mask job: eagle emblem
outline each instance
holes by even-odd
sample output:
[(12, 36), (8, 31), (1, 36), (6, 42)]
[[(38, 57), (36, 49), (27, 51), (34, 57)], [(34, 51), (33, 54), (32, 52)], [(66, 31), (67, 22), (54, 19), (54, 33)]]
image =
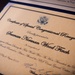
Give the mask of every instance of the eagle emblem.
[(48, 22), (48, 18), (45, 16), (41, 17), (36, 21), (42, 25), (46, 25)]

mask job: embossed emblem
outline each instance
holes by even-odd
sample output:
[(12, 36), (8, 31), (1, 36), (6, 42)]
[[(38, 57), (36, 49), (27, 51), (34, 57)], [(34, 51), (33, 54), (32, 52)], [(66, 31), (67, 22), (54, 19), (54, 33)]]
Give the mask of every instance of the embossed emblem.
[(45, 16), (41, 17), (36, 21), (42, 25), (46, 25), (48, 22), (48, 18)]

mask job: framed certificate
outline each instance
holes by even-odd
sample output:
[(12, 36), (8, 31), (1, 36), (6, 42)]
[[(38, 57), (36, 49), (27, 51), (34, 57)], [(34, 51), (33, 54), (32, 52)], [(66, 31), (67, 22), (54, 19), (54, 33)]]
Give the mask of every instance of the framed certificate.
[(75, 75), (75, 38), (75, 17), (74, 15), (65, 13), (59, 12), (52, 10), (50, 10), (39, 8), (26, 5), (18, 4), (10, 2), (9, 2), (5, 9), (3, 10), (1, 15), (0, 18), (0, 73), (2, 73), (4, 75)]

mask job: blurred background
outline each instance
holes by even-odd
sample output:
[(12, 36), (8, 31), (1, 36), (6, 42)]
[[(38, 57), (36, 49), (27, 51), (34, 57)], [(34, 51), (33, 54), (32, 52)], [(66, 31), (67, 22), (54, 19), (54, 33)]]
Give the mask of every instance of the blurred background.
[(5, 7), (8, 2), (9, 1), (11, 0), (0, 0), (0, 13), (4, 7)]

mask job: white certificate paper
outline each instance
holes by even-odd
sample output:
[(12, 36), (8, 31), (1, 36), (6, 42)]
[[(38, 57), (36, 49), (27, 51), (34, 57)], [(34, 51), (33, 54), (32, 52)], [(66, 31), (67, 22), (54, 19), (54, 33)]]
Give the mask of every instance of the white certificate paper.
[(0, 21), (0, 72), (5, 75), (75, 75), (75, 38), (75, 16), (73, 15), (66, 14), (54, 11), (47, 10), (33, 7), (26, 6), (15, 4), (13, 4), (9, 6), (5, 13), (1, 16)]

